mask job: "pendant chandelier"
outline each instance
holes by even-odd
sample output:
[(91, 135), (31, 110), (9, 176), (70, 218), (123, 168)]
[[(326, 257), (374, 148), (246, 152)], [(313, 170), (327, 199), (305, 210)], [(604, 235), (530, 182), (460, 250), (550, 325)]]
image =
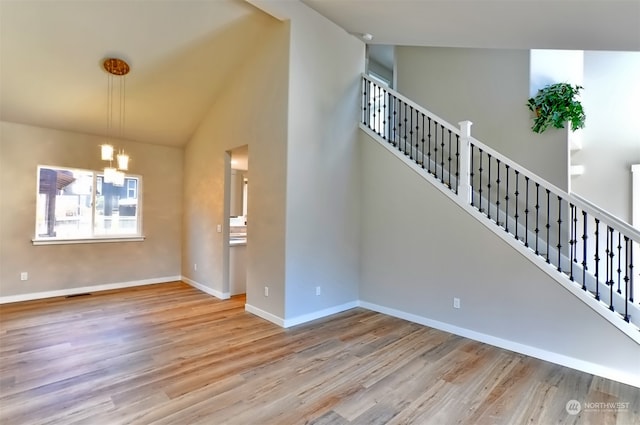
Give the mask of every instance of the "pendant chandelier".
[[(116, 137), (122, 139), (124, 131), (125, 117), (126, 75), (130, 72), (130, 67), (124, 60), (117, 58), (108, 58), (103, 62), (103, 66), (107, 73), (108, 82), (107, 87), (107, 135), (109, 139)], [(129, 157), (122, 148), (116, 152), (113, 145), (109, 143), (101, 145), (101, 159), (104, 161), (109, 161), (109, 166), (105, 167), (103, 178), (105, 183), (110, 183), (116, 186), (123, 186), (125, 177), (124, 171), (128, 170)], [(115, 152), (116, 166), (113, 165), (114, 157)]]

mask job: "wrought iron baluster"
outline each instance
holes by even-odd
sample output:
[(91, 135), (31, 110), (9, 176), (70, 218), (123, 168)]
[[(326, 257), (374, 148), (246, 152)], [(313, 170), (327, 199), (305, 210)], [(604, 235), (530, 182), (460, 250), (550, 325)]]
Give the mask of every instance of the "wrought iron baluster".
[(562, 226), (562, 198), (558, 195), (558, 221), (557, 219), (558, 227), (558, 242), (557, 247), (558, 251), (557, 258), (557, 268), (558, 272), (562, 272), (561, 261), (561, 255), (562, 243), (561, 245), (562, 238), (562, 234), (561, 230)]
[(500, 185), (501, 181), (500, 176), (500, 169), (501, 161), (498, 159), (496, 159), (497, 164), (496, 169), (497, 167), (497, 174), (496, 185), (497, 183), (496, 192), (496, 223), (499, 227), (500, 225), (499, 219), (500, 213)]
[(384, 137), (388, 142), (389, 138), (389, 128), (388, 121), (389, 119), (387, 107), (387, 102), (389, 94), (387, 90), (385, 88), (384, 92), (383, 105), (383, 114), (384, 118), (383, 123), (383, 132), (385, 135)]
[(407, 109), (408, 105), (404, 102), (403, 101), (404, 107), (404, 132), (402, 149), (401, 150), (406, 154), (407, 134), (407, 126), (408, 121), (407, 114)]
[(582, 213), (583, 221), (583, 233), (582, 237), (583, 245), (583, 259), (582, 264), (583, 268), (582, 277), (582, 289), (586, 291), (587, 289), (586, 282), (587, 260), (587, 251), (588, 229), (588, 221), (587, 214), (583, 209)]
[(607, 285), (609, 285), (610, 295), (610, 303), (609, 310), (614, 311), (613, 301), (614, 283), (613, 279), (614, 257), (614, 238), (613, 231), (614, 229), (607, 225), (607, 249), (608, 253), (607, 264)]
[(618, 244), (617, 248), (618, 252), (618, 264), (617, 273), (618, 277), (617, 282), (618, 283), (617, 288), (617, 293), (621, 295), (621, 288), (620, 290), (621, 280), (621, 271), (622, 273), (621, 266), (621, 248), (622, 250), (621, 241), (621, 234), (622, 233), (618, 232)]
[[(458, 194), (458, 192), (460, 184), (460, 137), (457, 133), (456, 136), (456, 154), (455, 152), (456, 158), (456, 162), (455, 183), (455, 193)], [(464, 200), (467, 201), (469, 200)]]
[(525, 176), (525, 211), (524, 209), (525, 217), (525, 247), (529, 247), (528, 238), (529, 230), (528, 226), (529, 220), (529, 182), (530, 180), (528, 176)]
[(519, 208), (518, 210), (519, 204), (519, 171), (514, 169), (515, 175), (515, 202), (515, 237), (518, 241), (519, 239)]
[(547, 196), (546, 203), (547, 201), (547, 213), (546, 226), (545, 224), (546, 230), (546, 263), (550, 263), (549, 257), (550, 245), (550, 194), (550, 190), (549, 189), (545, 189)]
[(367, 88), (368, 84), (369, 84), (367, 80), (363, 80), (363, 112), (362, 121), (368, 128), (369, 126), (368, 111), (367, 105), (368, 107), (368, 95)]
[(491, 176), (491, 165), (492, 155), (488, 153), (487, 154), (488, 169), (487, 188), (487, 216), (490, 220), (491, 218), (491, 189), (492, 185)]
[(536, 239), (535, 244), (535, 254), (539, 256), (539, 211), (540, 207), (539, 200), (539, 183), (535, 182), (536, 190), (536, 201), (535, 208), (536, 212), (535, 223), (535, 235)]
[(392, 109), (393, 109), (393, 139), (392, 145), (395, 147), (398, 142), (398, 138), (399, 130), (397, 126), (399, 122), (398, 117), (399, 103), (398, 105), (397, 99), (394, 94), (393, 99), (393, 101), (394, 105)]
[(482, 204), (482, 198), (483, 188), (482, 183), (483, 161), (483, 151), (480, 147), (479, 150), (479, 186), (478, 184), (479, 190), (479, 211), (483, 213)]
[(510, 168), (508, 164), (505, 164), (506, 180), (506, 185), (505, 206), (505, 230), (508, 234), (509, 228), (508, 224), (509, 216), (508, 212), (509, 210), (509, 174)]
[(434, 169), (433, 176), (437, 178), (438, 153), (438, 128), (439, 124), (435, 121), (434, 122)]
[(474, 180), (474, 153), (475, 147), (472, 143), (470, 146), (470, 173), (469, 180), (470, 178), (471, 198), (471, 205), (475, 207)]
[(574, 204), (570, 202), (570, 221), (571, 225), (570, 234), (570, 256), (569, 260), (570, 266), (570, 281), (574, 281), (574, 276), (573, 272), (574, 268), (574, 262), (576, 262), (576, 246), (577, 242), (575, 238), (576, 238), (576, 226), (577, 222), (576, 217), (576, 208)]
[(427, 169), (430, 174), (431, 172), (431, 140), (432, 136), (431, 134), (432, 120), (429, 116), (428, 119), (428, 145), (427, 158), (428, 164)]
[(405, 155), (409, 155), (410, 159), (413, 160), (413, 138), (414, 134), (413, 127), (413, 118), (414, 110), (413, 106), (410, 106), (410, 113), (409, 140), (409, 153), (406, 152), (406, 142), (405, 145)]
[(374, 110), (374, 124), (376, 127), (376, 132), (379, 136), (381, 134), (380, 129), (380, 120), (381, 122), (380, 115), (381, 111), (380, 106), (380, 90), (381, 90), (380, 86), (376, 85), (377, 93), (377, 94), (375, 98), (375, 103), (377, 107), (377, 113), (376, 115), (376, 110)]
[(450, 189), (452, 188), (451, 183), (452, 169), (451, 164), (452, 158), (452, 154), (451, 150), (452, 146), (452, 132), (449, 128), (448, 133), (448, 181), (448, 185)]
[(600, 261), (599, 252), (599, 226), (600, 220), (595, 217), (595, 258), (594, 256), (595, 262), (595, 274), (596, 288), (595, 299), (600, 301), (599, 290), (599, 259)]
[(419, 164), (420, 164), (419, 153), (420, 144), (419, 146), (420, 123), (419, 114), (424, 115), (416, 109), (416, 116), (415, 137), (415, 162)]
[(629, 294), (630, 285), (629, 285), (631, 273), (632, 270), (629, 269), (630, 238), (626, 236), (624, 237), (625, 243), (625, 275), (624, 279), (625, 283), (625, 297), (624, 295), (625, 303), (625, 308), (624, 321), (629, 322), (628, 306), (629, 298), (628, 296)]
[(421, 166), (424, 170), (425, 166), (424, 162), (425, 160), (425, 154), (424, 150), (425, 146), (425, 135), (424, 131), (425, 121), (425, 116), (423, 113), (422, 115), (421, 144), (421, 152), (422, 150), (421, 159)]
[(444, 176), (445, 166), (444, 168), (445, 161), (444, 163), (445, 147), (445, 133), (444, 131), (445, 129), (443, 125), (440, 125), (441, 143), (441, 175), (440, 179), (441, 183), (445, 183)]

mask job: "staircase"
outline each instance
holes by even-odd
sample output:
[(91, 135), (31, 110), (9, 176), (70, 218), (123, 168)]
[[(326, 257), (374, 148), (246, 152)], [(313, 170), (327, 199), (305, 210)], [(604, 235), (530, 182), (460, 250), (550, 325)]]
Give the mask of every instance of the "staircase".
[(639, 278), (639, 270), (634, 267), (634, 255), (639, 256), (640, 231), (575, 194), (568, 193), (532, 173), (471, 136), (471, 121), (462, 121), (457, 128), (398, 93), (362, 75), (362, 111), (361, 128), (406, 163), (486, 226), (542, 268), (547, 274), (640, 345), (640, 299), (634, 299), (634, 282)]

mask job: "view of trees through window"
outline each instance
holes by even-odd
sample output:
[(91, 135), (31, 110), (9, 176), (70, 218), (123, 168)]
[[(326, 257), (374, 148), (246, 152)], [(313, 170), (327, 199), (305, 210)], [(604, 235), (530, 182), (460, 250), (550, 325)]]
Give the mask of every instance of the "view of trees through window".
[(80, 239), (122, 236), (139, 236), (141, 224), (139, 203), (141, 182), (140, 177), (126, 176), (122, 186), (117, 186), (111, 183), (105, 183), (102, 173), (86, 170), (39, 166), (38, 171), (38, 187), (36, 207), (36, 240)]

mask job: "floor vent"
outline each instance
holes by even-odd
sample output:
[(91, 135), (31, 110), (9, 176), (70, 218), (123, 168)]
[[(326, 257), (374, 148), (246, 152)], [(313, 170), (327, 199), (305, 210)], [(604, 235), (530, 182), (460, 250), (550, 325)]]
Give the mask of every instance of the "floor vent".
[(93, 295), (90, 293), (81, 293), (77, 294), (68, 295), (64, 298), (71, 298), (84, 296), (88, 296)]

